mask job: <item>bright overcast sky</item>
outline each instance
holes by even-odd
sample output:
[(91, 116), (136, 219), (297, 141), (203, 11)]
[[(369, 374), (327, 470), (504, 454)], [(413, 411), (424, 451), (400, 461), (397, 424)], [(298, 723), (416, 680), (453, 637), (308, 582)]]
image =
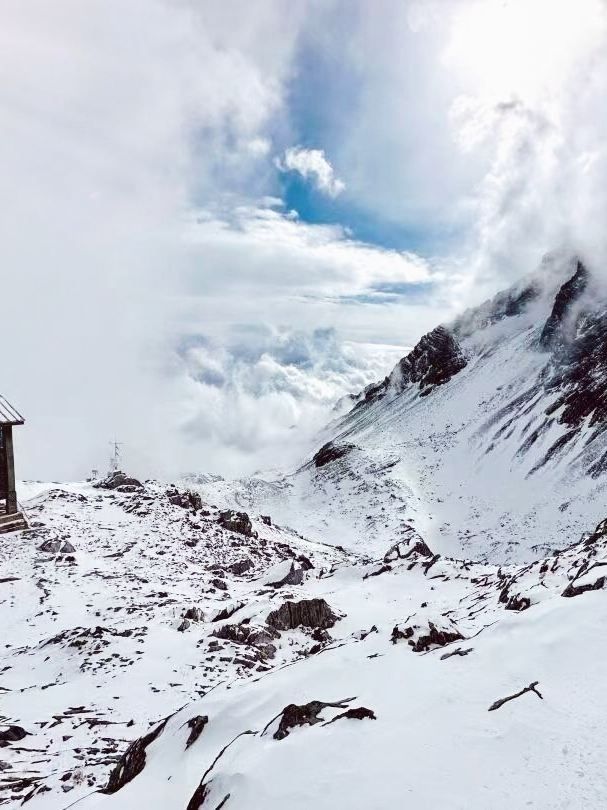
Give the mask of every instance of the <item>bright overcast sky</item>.
[(2, 246), (2, 393), (28, 417), (18, 436), (18, 473), (28, 477), (76, 477), (107, 463), (108, 441), (115, 435), (125, 442), (125, 458), (134, 472), (169, 476), (192, 470), (236, 474), (293, 462), (342, 396), (382, 377), (423, 332), (535, 267), (544, 252), (566, 246), (582, 251), (598, 266), (606, 266), (607, 160), (607, 5), (601, 0), (333, 0), (4, 0), (0, 12), (0, 239)]

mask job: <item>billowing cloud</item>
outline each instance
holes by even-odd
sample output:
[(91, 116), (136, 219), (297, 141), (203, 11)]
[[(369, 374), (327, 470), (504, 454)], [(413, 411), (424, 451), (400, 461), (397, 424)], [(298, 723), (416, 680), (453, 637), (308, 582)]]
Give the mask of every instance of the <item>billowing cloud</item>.
[(291, 147), (286, 149), (283, 158), (276, 158), (276, 166), (282, 172), (296, 172), (306, 180), (310, 180), (319, 191), (333, 198), (339, 196), (345, 189), (345, 183), (336, 177), (333, 167), (326, 157), (324, 150), (299, 147)]
[[(607, 108), (607, 10), (602, 0), (389, 0), (379, 10), (364, 0), (312, 0), (306, 4), (147, 0), (91, 0), (85, 6), (78, 0), (7, 0), (0, 25), (0, 76), (12, 77), (0, 86), (0, 231), (3, 301), (0, 340), (5, 347), (0, 390), (24, 412), (29, 422), (17, 435), (19, 473), (39, 477), (78, 476), (103, 463), (109, 438), (118, 435), (134, 468), (145, 474), (221, 465), (222, 454), (251, 466), (262, 447), (280, 447), (292, 425), (317, 424), (333, 396), (386, 372), (393, 358), (381, 352), (362, 369), (348, 359), (351, 346), (411, 345), (428, 328), (534, 266), (543, 252), (567, 244), (580, 247), (597, 268), (607, 267)], [(285, 171), (294, 171), (320, 191), (317, 210), (290, 211), (282, 198)], [(322, 217), (343, 214), (356, 232)], [(344, 368), (327, 370), (328, 357)]]
[(297, 330), (258, 325), (235, 327), (220, 345), (204, 335), (191, 335), (177, 346), (175, 376), (182, 388), (180, 433), (183, 445), (180, 457), (181, 471), (200, 469), (200, 447), (204, 445), (204, 468), (209, 471), (235, 475), (250, 474), (260, 467), (275, 468), (298, 463), (310, 449), (313, 435), (335, 415), (334, 407), (341, 397), (357, 392), (386, 372), (404, 352), (402, 347), (341, 341), (333, 329)]

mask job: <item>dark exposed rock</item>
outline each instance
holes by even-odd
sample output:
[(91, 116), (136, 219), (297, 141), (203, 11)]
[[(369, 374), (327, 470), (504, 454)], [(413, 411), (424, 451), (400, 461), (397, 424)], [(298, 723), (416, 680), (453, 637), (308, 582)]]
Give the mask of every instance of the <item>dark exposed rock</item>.
[(299, 626), (326, 629), (334, 626), (338, 618), (325, 600), (317, 599), (302, 600), (298, 602), (287, 601), (279, 608), (268, 615), (265, 623), (278, 630), (284, 630), (293, 629)]
[(575, 273), (567, 282), (562, 285), (556, 296), (551, 313), (544, 326), (539, 341), (540, 347), (546, 350), (552, 350), (565, 344), (575, 337), (575, 324), (572, 311), (574, 306), (586, 289), (589, 279), (588, 273), (582, 262), (578, 260)]
[(378, 576), (384, 573), (390, 572), (392, 569), (391, 565), (385, 564), (376, 569), (366, 573), (363, 575), (363, 579), (368, 579), (366, 578)]
[(231, 510), (223, 510), (219, 515), (217, 522), (224, 528), (247, 537), (255, 536), (253, 530), (251, 521), (247, 513), (243, 512), (238, 512)]
[(383, 397), (388, 391), (399, 393), (411, 384), (418, 384), (421, 396), (427, 396), (438, 386), (446, 383), (467, 365), (467, 360), (453, 332), (445, 326), (441, 325), (423, 336), (411, 352), (400, 360), (389, 376), (377, 385), (368, 386), (365, 390), (364, 397), (355, 407), (360, 408)]
[(290, 567), (284, 576), (274, 581), (270, 582), (266, 581), (268, 585), (275, 588), (279, 588), (286, 585), (298, 585), (302, 584), (304, 577), (304, 571), (303, 567), (297, 567), (292, 561)]
[(59, 553), (73, 553), (77, 550), (74, 547), (69, 541), (61, 539), (48, 539), (41, 544), (38, 548), (38, 550), (48, 553), (56, 554)]
[(211, 580), (211, 585), (218, 589), (223, 591), (227, 590), (228, 587), (226, 583), (223, 579), (217, 578), (215, 578)]
[(319, 701), (313, 701), (302, 705), (290, 704), (283, 709), (279, 725), (273, 736), (275, 740), (281, 740), (285, 738), (289, 735), (291, 729), (298, 726), (313, 725), (323, 721), (318, 715), (323, 709), (329, 707), (346, 709), (348, 703), (354, 698), (347, 698), (341, 701), (330, 703)]
[(186, 742), (186, 750), (197, 741), (208, 722), (208, 716), (197, 715), (190, 719), (187, 724), (190, 729), (190, 733)]
[(196, 607), (189, 607), (184, 614), (184, 619), (193, 621), (198, 622), (204, 621), (204, 613), (200, 608)]
[(496, 701), (489, 707), (488, 711), (493, 711), (498, 709), (506, 703), (523, 695), (529, 692), (534, 692), (540, 699), (544, 699), (542, 695), (536, 688), (539, 682), (535, 681), (518, 692)]
[(128, 476), (121, 471), (116, 471), (109, 474), (106, 478), (99, 481), (93, 485), (96, 488), (123, 491), (122, 487), (128, 487), (128, 491), (143, 490), (143, 484), (138, 480)]
[(437, 386), (444, 384), (465, 367), (467, 362), (465, 357), (457, 341), (451, 331), (444, 326), (439, 326), (421, 338), (416, 347), (404, 358), (400, 362), (391, 376), (393, 384), (397, 390), (402, 390), (407, 384), (418, 383), (422, 395), (427, 395)]
[(29, 734), (22, 727), (15, 725), (10, 725), (4, 729), (0, 729), (0, 747), (3, 747), (13, 742), (19, 741), (25, 738)]
[(462, 649), (458, 647), (454, 650), (446, 653), (440, 656), (440, 660), (445, 660), (452, 657), (462, 657), (466, 656), (473, 651), (473, 648)]
[(201, 497), (198, 493), (191, 490), (179, 491), (176, 487), (172, 486), (166, 490), (166, 495), (170, 503), (185, 509), (194, 511), (198, 511), (202, 509), (202, 501)]
[(419, 556), (428, 558), (433, 556), (433, 552), (429, 548), (423, 539), (412, 527), (408, 526), (406, 538), (394, 544), (385, 554), (383, 559), (384, 563), (389, 563), (394, 562), (399, 559), (408, 559), (414, 556)]
[(347, 444), (336, 445), (330, 442), (321, 447), (313, 457), (313, 461), (316, 467), (319, 468), (324, 466), (329, 463), (337, 460), (343, 457), (355, 449), (355, 445)]
[(301, 554), (297, 558), (297, 562), (299, 562), (303, 570), (305, 571), (314, 569), (314, 565), (305, 555)]
[(254, 567), (252, 562), (249, 558), (245, 558), (229, 566), (228, 565), (228, 570), (235, 575), (239, 576), (245, 573)]
[(279, 633), (275, 629), (264, 627), (257, 627), (252, 624), (238, 624), (224, 625), (213, 632), (213, 636), (239, 644), (255, 647), (258, 651), (262, 658), (267, 659), (273, 658), (276, 653), (276, 647), (272, 642), (279, 637)]
[(459, 631), (453, 622), (445, 622), (443, 627), (437, 627), (436, 623), (428, 620), (420, 625), (410, 625), (402, 628), (397, 625), (393, 628), (391, 640), (394, 645), (401, 639), (406, 640), (411, 647), (413, 652), (425, 652), (434, 648), (444, 646), (454, 641), (463, 640), (464, 636)]
[(537, 299), (543, 287), (540, 282), (534, 280), (530, 283), (505, 291), (499, 292), (491, 299), (472, 310), (467, 310), (453, 322), (452, 329), (459, 340), (469, 336), (478, 330), (483, 329), (509, 317), (521, 315), (533, 301)]
[(522, 596), (519, 594), (511, 596), (507, 602), (505, 609), (515, 611), (521, 612), (527, 609), (531, 606), (531, 600), (527, 597)]
[(167, 717), (149, 733), (131, 743), (110, 774), (107, 785), (100, 792), (106, 794), (113, 794), (130, 782), (141, 773), (145, 766), (146, 760), (146, 748), (157, 739), (164, 729), (170, 717)]
[(368, 719), (377, 720), (376, 716), (374, 712), (366, 707), (362, 706), (349, 709), (333, 718), (324, 725), (328, 725), (342, 719), (358, 719), (356, 720)]
[(243, 602), (239, 602), (235, 603), (229, 604), (226, 607), (217, 612), (217, 614), (210, 620), (213, 622), (221, 621), (229, 618), (244, 606), (246, 604)]
[(573, 597), (589, 591), (600, 590), (605, 587), (606, 580), (606, 576), (600, 576), (595, 582), (577, 586), (573, 583), (570, 583), (564, 590), (561, 595), (564, 597)]
[(207, 784), (200, 783), (189, 800), (186, 810), (199, 810), (204, 804), (209, 792), (209, 789)]
[(186, 618), (185, 617), (177, 628), (178, 632), (184, 632), (191, 626), (191, 622)]
[(272, 526), (272, 521), (270, 516), (266, 515), (260, 515), (260, 517), (263, 523), (268, 526)]

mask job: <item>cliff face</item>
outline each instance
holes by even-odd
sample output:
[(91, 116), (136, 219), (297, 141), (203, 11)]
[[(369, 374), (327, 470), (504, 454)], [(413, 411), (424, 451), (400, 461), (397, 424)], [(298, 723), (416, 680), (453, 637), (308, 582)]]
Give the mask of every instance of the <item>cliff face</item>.
[(578, 260), (575, 273), (569, 280), (562, 285), (555, 298), (552, 310), (543, 327), (539, 340), (540, 348), (547, 350), (555, 350), (562, 347), (575, 337), (576, 325), (575, 305), (580, 299), (588, 286), (589, 274), (582, 262)]

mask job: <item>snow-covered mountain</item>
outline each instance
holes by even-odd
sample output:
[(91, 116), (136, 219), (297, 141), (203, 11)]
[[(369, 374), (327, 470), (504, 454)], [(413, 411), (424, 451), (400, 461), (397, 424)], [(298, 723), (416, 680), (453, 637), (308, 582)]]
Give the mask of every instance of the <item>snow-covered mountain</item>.
[(601, 641), (607, 619), (607, 509), (603, 495), (607, 463), (607, 297), (597, 276), (577, 258), (552, 257), (511, 289), (424, 336), (385, 379), (356, 396), (351, 411), (328, 426), (316, 452), (294, 472), (271, 481), (256, 478), (230, 482), (201, 472), (174, 486), (114, 474), (98, 484), (22, 484), (19, 495), (31, 528), (5, 536), (0, 547), (0, 698), (0, 802), (48, 810), (132, 810), (346, 810), (412, 807), (416, 810), (597, 809), (605, 807), (607, 738), (602, 721), (607, 652)]
[(325, 446), (295, 473), (270, 483), (259, 480), (217, 483), (203, 489), (207, 496), (231, 502), (235, 499), (245, 508), (267, 509), (287, 524), (311, 536), (376, 553), (409, 526), (415, 526), (438, 552), (494, 561), (530, 560), (559, 546), (563, 536), (575, 536), (603, 518), (607, 457), (607, 295), (602, 282), (576, 257), (548, 256), (537, 271), (481, 306), (428, 333), (382, 382), (365, 389), (350, 412), (325, 430)]

